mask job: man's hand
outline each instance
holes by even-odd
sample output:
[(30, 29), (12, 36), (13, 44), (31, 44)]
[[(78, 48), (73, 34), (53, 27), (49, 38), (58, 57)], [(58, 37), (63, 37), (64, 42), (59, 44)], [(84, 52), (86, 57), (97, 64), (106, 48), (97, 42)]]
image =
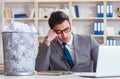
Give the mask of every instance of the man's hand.
[(54, 40), (57, 36), (56, 32), (52, 29), (50, 29), (47, 35), (49, 37), (50, 41)]
[(44, 40), (44, 43), (48, 46), (50, 46), (50, 41), (55, 40), (53, 39), (57, 38), (57, 35), (53, 29), (50, 29), (47, 35), (49, 39), (50, 40)]

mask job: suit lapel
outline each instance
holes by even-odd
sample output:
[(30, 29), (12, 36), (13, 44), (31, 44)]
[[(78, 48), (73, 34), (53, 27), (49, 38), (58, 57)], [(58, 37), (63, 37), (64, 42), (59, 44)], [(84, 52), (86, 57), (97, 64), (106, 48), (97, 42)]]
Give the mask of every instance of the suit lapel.
[[(78, 44), (78, 40), (77, 36), (73, 34), (73, 42), (75, 53), (75, 63), (73, 68), (72, 69), (73, 69), (78, 66), (79, 59), (78, 54), (78, 50), (80, 53), (80, 45)], [(53, 45), (55, 49), (55, 51), (56, 49), (58, 53), (63, 59), (63, 63), (64, 61), (63, 65), (64, 63), (68, 69), (68, 70), (72, 70), (71, 69), (69, 65), (67, 62), (68, 61), (65, 61), (63, 57), (64, 53), (63, 55), (63, 49), (61, 45), (58, 41), (54, 41), (53, 44)], [(79, 41), (80, 43), (80, 38)]]
[(64, 55), (62, 46), (58, 41), (54, 41), (53, 45), (55, 49), (55, 51), (56, 49), (58, 53), (61, 57), (62, 59), (63, 57), (63, 63), (64, 61), (63, 65), (65, 62), (65, 64), (69, 71), (71, 69), (69, 65), (65, 59), (64, 59), (63, 55)]
[(73, 42), (75, 54), (75, 63), (73, 69), (78, 66), (79, 59), (78, 54), (78, 50), (80, 53), (80, 47), (79, 43), (77, 43), (81, 41), (80, 38), (78, 42), (78, 39), (77, 36), (73, 34)]
[(55, 49), (56, 51), (57, 49), (57, 53), (58, 52), (60, 56), (63, 56), (63, 50), (61, 45), (58, 41), (54, 41), (53, 44), (53, 45)]

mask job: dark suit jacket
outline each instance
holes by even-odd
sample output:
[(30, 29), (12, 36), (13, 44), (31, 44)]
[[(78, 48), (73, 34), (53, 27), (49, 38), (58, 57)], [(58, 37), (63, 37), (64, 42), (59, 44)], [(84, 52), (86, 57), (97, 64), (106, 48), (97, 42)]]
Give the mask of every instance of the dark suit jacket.
[[(91, 68), (92, 65), (93, 67), (93, 71), (97, 70), (96, 69), (97, 58), (99, 45), (98, 44), (91, 36), (87, 35), (79, 35), (73, 34), (73, 43), (75, 47), (75, 59), (76, 57), (75, 63), (73, 68), (71, 69), (67, 62), (65, 60), (63, 56), (63, 49), (61, 45), (58, 41), (59, 40), (54, 40), (52, 41), (50, 46), (49, 47), (47, 46), (43, 43), (40, 45), (38, 54), (36, 59), (35, 70), (38, 71), (48, 71), (49, 69), (51, 70), (64, 71), (68, 71), (83, 72), (88, 72), (92, 71)], [(92, 64), (91, 60), (92, 62), (93, 60), (93, 66)]]

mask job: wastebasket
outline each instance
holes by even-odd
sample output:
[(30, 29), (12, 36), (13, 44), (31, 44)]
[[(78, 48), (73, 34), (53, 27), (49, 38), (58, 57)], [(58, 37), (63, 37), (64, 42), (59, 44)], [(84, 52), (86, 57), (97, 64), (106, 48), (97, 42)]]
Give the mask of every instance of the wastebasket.
[(15, 32), (4, 32), (2, 33), (3, 41), (3, 45), (4, 61), (4, 71), (5, 75), (14, 75), (12, 76), (19, 75), (17, 76), (22, 75), (34, 75), (35, 69), (34, 71), (35, 67), (35, 58), (36, 44), (36, 40), (37, 36), (36, 38), (37, 34), (35, 33)]

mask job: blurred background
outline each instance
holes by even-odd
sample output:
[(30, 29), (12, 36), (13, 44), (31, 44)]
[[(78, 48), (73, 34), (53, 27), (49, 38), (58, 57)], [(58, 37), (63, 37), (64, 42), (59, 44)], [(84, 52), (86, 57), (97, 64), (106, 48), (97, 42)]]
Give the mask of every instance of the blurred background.
[[(0, 63), (3, 62), (3, 54), (2, 51), (3, 53), (2, 48), (2, 40), (1, 29), (0, 30)], [(2, 1), (4, 0), (0, 0), (0, 27), (2, 27)]]

